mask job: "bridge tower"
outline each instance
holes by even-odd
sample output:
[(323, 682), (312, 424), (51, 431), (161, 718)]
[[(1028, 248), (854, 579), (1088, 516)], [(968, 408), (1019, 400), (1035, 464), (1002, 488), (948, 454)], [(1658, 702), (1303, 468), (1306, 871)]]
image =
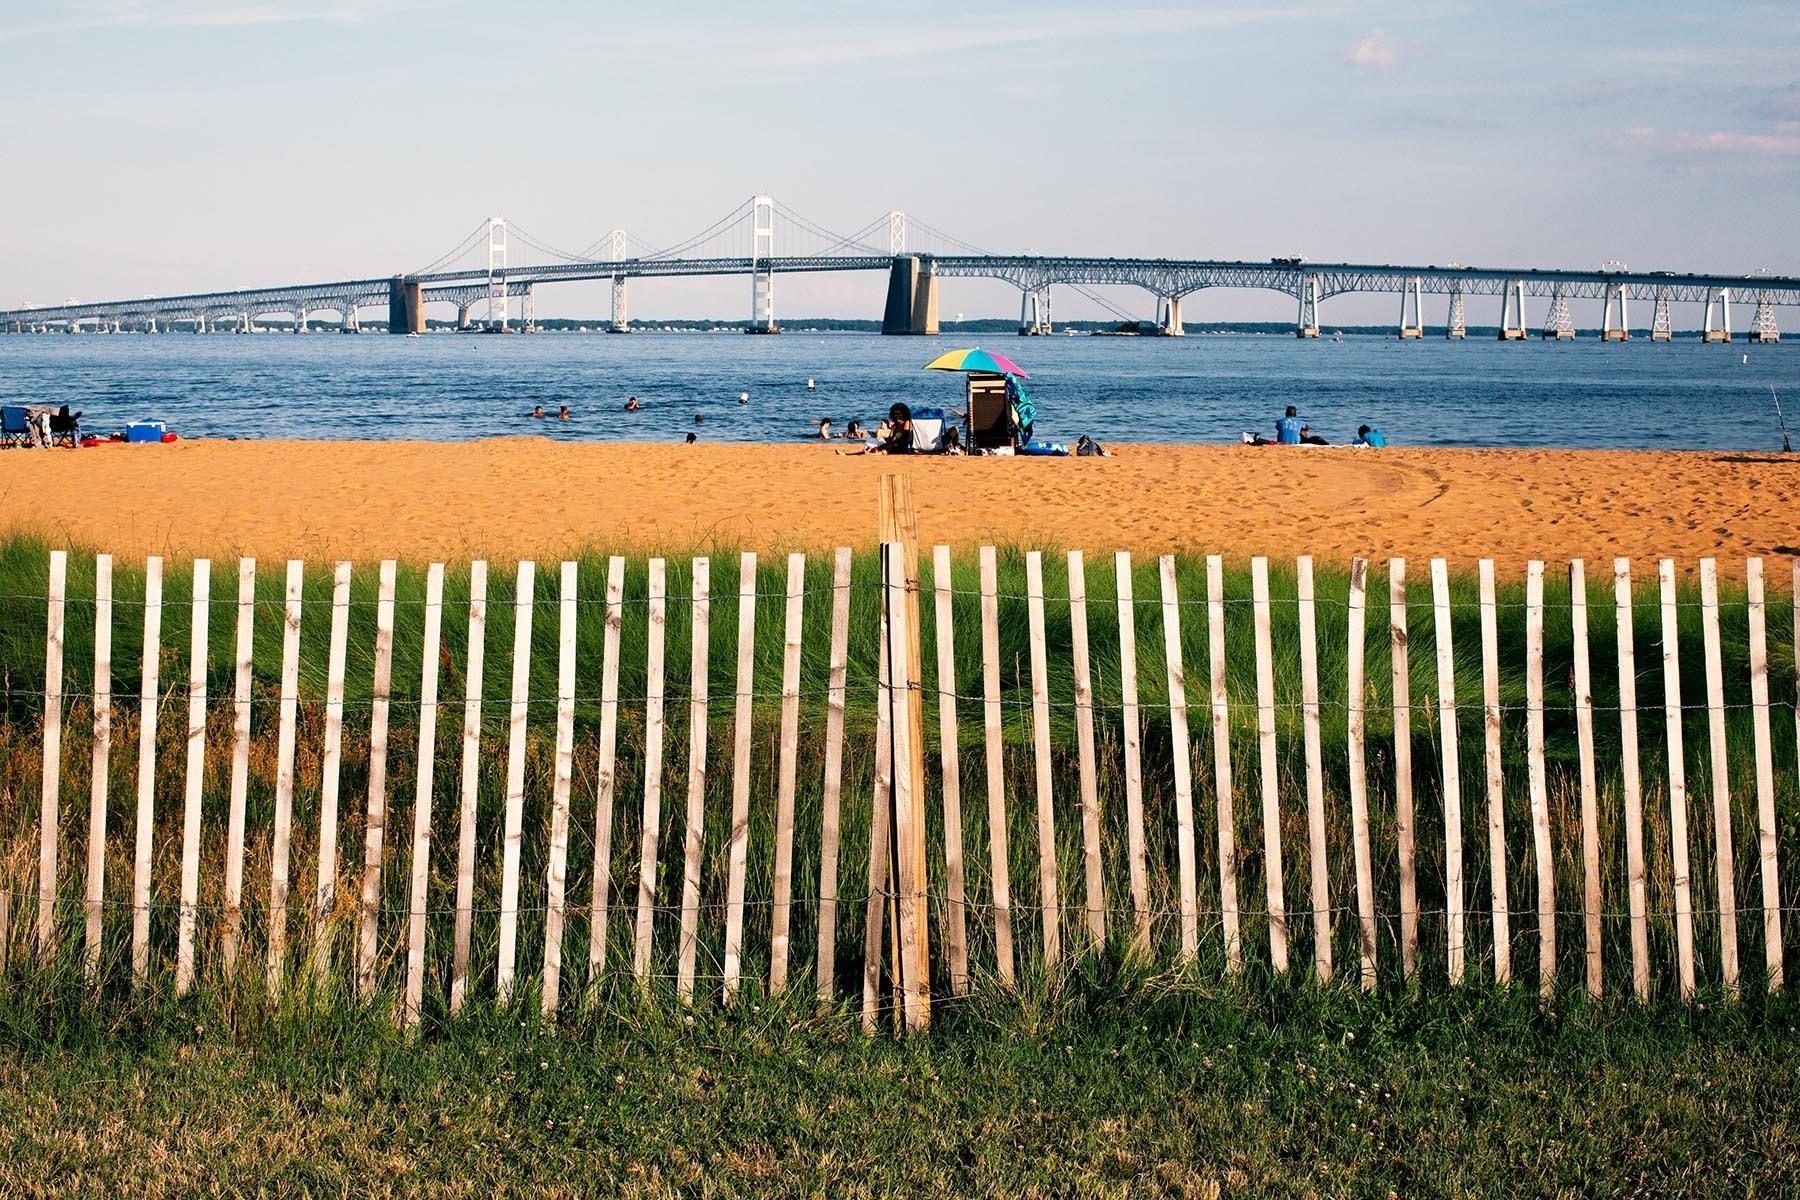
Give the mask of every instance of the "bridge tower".
[(907, 221), (905, 212), (894, 210), (889, 213), (890, 256), (898, 258), (906, 254), (907, 234)]
[(1507, 280), (1503, 285), (1502, 318), (1497, 338), (1502, 341), (1525, 340), (1527, 336), (1524, 323), (1523, 280)]
[(1575, 329), (1564, 286), (1560, 283), (1553, 285), (1550, 307), (1546, 315), (1546, 320), (1540, 335), (1542, 340), (1572, 340), (1576, 337)]
[(1650, 337), (1652, 342), (1665, 341), (1672, 341), (1672, 325), (1670, 315), (1670, 303), (1666, 288), (1659, 287), (1656, 292), (1653, 322)]
[(1318, 312), (1320, 297), (1320, 281), (1317, 275), (1306, 275), (1299, 280), (1299, 311), (1296, 336), (1300, 338), (1318, 338), (1320, 334)]
[(1748, 340), (1753, 343), (1778, 343), (1780, 338), (1771, 295), (1765, 291), (1758, 294), (1751, 328), (1748, 335)]
[(1464, 299), (1460, 280), (1453, 282), (1453, 289), (1449, 298), (1445, 335), (1446, 339), (1466, 339), (1467, 333)]
[(773, 200), (764, 194), (753, 198), (751, 206), (751, 253), (752, 309), (746, 332), (754, 334), (775, 334), (780, 332), (775, 320), (773, 308), (773, 259), (774, 255)]
[[(1401, 308), (1398, 335), (1400, 340), (1423, 339), (1422, 302), (1422, 278), (1415, 275), (1403, 281), (1401, 296)], [(1409, 324), (1409, 306), (1411, 319)]]
[[(1729, 287), (1714, 287), (1709, 289), (1705, 306), (1702, 340), (1706, 343), (1720, 342), (1728, 344), (1731, 340)], [(1715, 328), (1715, 305), (1719, 323)]]
[[(630, 332), (627, 307), (626, 277), (616, 269), (611, 278), (611, 320), (608, 332), (619, 333)], [(627, 235), (623, 229), (615, 228), (609, 232), (608, 260), (617, 266), (627, 258)]]
[(528, 283), (523, 289), (523, 309), (522, 313), (523, 325), (523, 331), (527, 333), (536, 333), (534, 301), (534, 293), (532, 288)]
[(1601, 337), (1602, 341), (1626, 342), (1630, 339), (1627, 309), (1627, 295), (1623, 284), (1619, 282), (1610, 282), (1605, 285), (1603, 318)]
[(489, 219), (488, 258), (487, 280), (488, 286), (488, 319), (490, 326), (503, 333), (508, 332), (509, 302), (506, 273), (507, 261), (507, 225), (504, 217), (496, 216)]

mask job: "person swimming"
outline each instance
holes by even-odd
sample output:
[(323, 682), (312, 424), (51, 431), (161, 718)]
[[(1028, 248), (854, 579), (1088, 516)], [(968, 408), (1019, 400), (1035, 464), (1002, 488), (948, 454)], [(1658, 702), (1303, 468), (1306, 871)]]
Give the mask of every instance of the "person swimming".
[(540, 404), (535, 406), (531, 413), (528, 416), (535, 419), (543, 419), (545, 415), (543, 410), (543, 406)]
[(831, 419), (820, 419), (818, 425), (816, 437), (822, 440), (830, 440), (834, 435), (831, 430)]
[(640, 410), (640, 403), (638, 398), (633, 395), (629, 397), (624, 406), (624, 410), (628, 412), (635, 412)]
[(558, 420), (566, 421), (572, 418), (567, 405), (562, 405), (557, 415)]
[(847, 424), (843, 436), (847, 439), (860, 439), (865, 435), (859, 421), (852, 419)]

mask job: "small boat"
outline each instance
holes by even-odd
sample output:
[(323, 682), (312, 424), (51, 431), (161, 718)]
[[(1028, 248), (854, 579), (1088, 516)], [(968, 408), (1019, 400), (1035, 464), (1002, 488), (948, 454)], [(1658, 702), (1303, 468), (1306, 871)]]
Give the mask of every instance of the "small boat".
[(1342, 330), (1338, 330), (1333, 333), (1332, 341), (1335, 342), (1341, 343), (1343, 339)]

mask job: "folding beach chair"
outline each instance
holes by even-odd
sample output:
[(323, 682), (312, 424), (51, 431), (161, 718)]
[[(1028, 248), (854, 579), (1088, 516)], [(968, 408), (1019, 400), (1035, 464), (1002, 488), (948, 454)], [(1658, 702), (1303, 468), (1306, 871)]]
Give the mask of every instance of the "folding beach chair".
[(60, 442), (66, 444), (71, 448), (78, 448), (80, 444), (79, 420), (83, 414), (79, 412), (70, 414), (69, 405), (61, 405), (60, 411), (50, 415), (50, 429), (52, 446)]
[(13, 447), (27, 447), (33, 444), (33, 435), (28, 410), (21, 406), (4, 406), (0, 411), (0, 448)]

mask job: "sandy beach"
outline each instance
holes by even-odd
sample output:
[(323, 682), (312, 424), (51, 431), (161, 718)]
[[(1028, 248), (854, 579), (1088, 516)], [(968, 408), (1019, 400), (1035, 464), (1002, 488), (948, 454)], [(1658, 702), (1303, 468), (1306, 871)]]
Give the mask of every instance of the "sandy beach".
[(1746, 555), (1800, 555), (1800, 458), (1726, 453), (1127, 446), (1113, 459), (896, 459), (840, 457), (823, 445), (558, 444), (537, 437), (467, 443), (214, 441), (0, 454), (0, 529), (122, 555), (303, 557), (308, 559), (549, 558), (584, 547), (814, 549), (874, 541), (877, 476), (894, 469), (912, 476), (925, 542), (965, 547), (986, 542), (1145, 552), (1185, 551), (1345, 560), (1355, 555), (1502, 561), (1719, 556), (1723, 570)]

